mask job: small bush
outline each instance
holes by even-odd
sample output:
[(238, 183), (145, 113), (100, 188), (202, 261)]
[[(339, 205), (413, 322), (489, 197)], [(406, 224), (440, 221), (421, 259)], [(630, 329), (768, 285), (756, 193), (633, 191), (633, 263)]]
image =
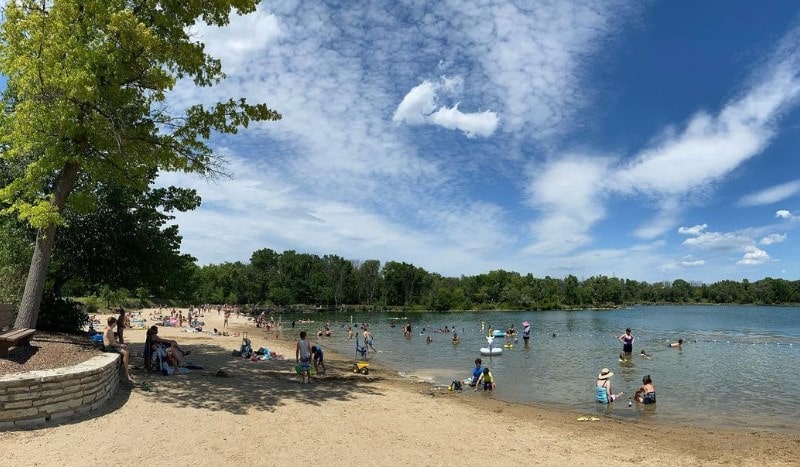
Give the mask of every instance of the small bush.
[(44, 293), (36, 326), (37, 330), (43, 331), (76, 334), (83, 332), (83, 327), (89, 324), (89, 317), (80, 304), (74, 301), (55, 296), (51, 293)]

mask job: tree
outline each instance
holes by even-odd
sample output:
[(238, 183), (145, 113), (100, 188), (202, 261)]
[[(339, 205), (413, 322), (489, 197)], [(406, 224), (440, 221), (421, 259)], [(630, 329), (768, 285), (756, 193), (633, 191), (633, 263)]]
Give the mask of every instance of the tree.
[(84, 295), (97, 291), (100, 285), (107, 285), (112, 288), (126, 288), (132, 290), (143, 287), (162, 296), (167, 292), (162, 286), (168, 278), (180, 275), (186, 262), (195, 262), (193, 257), (180, 254), (180, 238), (177, 225), (165, 225), (175, 217), (169, 214), (173, 211), (188, 211), (199, 205), (200, 201), (194, 190), (170, 188), (149, 188), (143, 192), (123, 186), (100, 184), (94, 194), (96, 202), (84, 210), (74, 209), (64, 213), (66, 224), (60, 231), (55, 246), (49, 274), (54, 294), (60, 297), (62, 287), (72, 281), (80, 285), (67, 288), (71, 295)]
[[(0, 190), (0, 200), (8, 205), (3, 213), (16, 215), (37, 231), (31, 263), (14, 328), (35, 326), (57, 229), (63, 222), (68, 203), (92, 195), (92, 183), (117, 183), (144, 190), (153, 171), (180, 170), (213, 177), (223, 172), (222, 162), (206, 143), (213, 132), (233, 134), (253, 121), (278, 120), (281, 115), (262, 104), (250, 105), (244, 99), (223, 101), (208, 108), (201, 105), (190, 106), (183, 115), (170, 112), (165, 104), (167, 94), (181, 78), (189, 78), (198, 86), (212, 86), (224, 79), (220, 61), (205, 53), (203, 44), (192, 39), (188, 28), (201, 20), (211, 25), (226, 26), (233, 9), (242, 14), (254, 12), (259, 0), (183, 0), (179, 2), (154, 2), (123, 0), (13, 0), (6, 5), (4, 22), (0, 26), (0, 72), (7, 77), (0, 117), (0, 154), (3, 159), (25, 166), (25, 170)], [(88, 181), (75, 191), (79, 177)]]

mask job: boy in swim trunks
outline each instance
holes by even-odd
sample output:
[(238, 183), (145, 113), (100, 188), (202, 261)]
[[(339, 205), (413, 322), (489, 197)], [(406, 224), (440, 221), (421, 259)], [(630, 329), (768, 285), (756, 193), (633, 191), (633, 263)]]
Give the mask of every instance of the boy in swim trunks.
[(302, 377), (302, 383), (311, 383), (310, 373), (311, 359), (311, 347), (310, 342), (306, 339), (307, 331), (300, 331), (300, 338), (296, 346), (296, 361), (300, 366)]
[(103, 348), (104, 352), (113, 353), (119, 353), (122, 357), (122, 365), (129, 383), (134, 383), (134, 380), (131, 375), (128, 368), (129, 360), (129, 354), (127, 344), (118, 344), (114, 337), (114, 331), (118, 324), (117, 319), (112, 316), (108, 318), (108, 325), (103, 334)]

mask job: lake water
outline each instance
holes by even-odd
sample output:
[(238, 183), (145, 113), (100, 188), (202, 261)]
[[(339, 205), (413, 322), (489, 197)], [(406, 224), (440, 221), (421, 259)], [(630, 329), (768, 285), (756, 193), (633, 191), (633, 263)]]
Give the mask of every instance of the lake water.
[[(701, 426), (732, 426), (795, 431), (800, 427), (800, 399), (796, 398), (800, 384), (800, 307), (640, 306), (614, 310), (549, 311), (541, 312), (490, 312), (379, 314), (352, 315), (354, 323), (369, 322), (378, 353), (370, 353), (369, 358), (406, 375), (419, 377), (441, 385), (469, 377), (476, 358), (481, 357), (495, 377), (497, 389), (491, 396), (514, 402), (562, 407), (588, 414), (598, 414), (619, 418), (643, 418)], [(351, 316), (316, 314), (314, 324), (297, 324), (298, 329), (308, 329), (312, 335), (327, 320), (331, 321), (334, 337), (320, 340), (321, 344), (355, 358), (355, 344), (342, 328)], [(487, 345), (481, 322), (503, 330), (514, 324), (519, 342), (500, 356), (480, 356), (479, 349)], [(624, 391), (626, 396), (612, 405), (594, 403), (595, 378), (604, 366), (616, 373), (612, 380), (614, 392)], [(628, 396), (633, 394), (646, 374), (651, 375), (657, 391), (658, 403), (650, 406), (628, 405)], [(636, 338), (632, 361), (620, 362), (621, 343), (616, 339), (628, 326)], [(523, 320), (531, 321), (532, 328), (530, 347), (524, 348), (521, 335)], [(450, 334), (431, 331), (456, 327), (462, 342), (452, 345)], [(402, 325), (407, 321), (413, 326), (412, 338), (403, 338)], [(685, 341), (682, 349), (670, 349), (666, 344), (681, 338)], [(650, 360), (638, 355), (643, 348), (653, 356)], [(426, 343), (426, 336), (432, 336), (432, 343)]]

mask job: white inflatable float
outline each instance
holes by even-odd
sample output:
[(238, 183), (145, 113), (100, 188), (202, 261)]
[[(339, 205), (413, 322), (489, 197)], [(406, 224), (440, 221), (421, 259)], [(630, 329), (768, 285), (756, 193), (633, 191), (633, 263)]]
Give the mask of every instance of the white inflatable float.
[(490, 336), (486, 336), (488, 346), (480, 349), (480, 354), (486, 356), (501, 355), (503, 351), (503, 347), (496, 347), (493, 345), (494, 337)]

